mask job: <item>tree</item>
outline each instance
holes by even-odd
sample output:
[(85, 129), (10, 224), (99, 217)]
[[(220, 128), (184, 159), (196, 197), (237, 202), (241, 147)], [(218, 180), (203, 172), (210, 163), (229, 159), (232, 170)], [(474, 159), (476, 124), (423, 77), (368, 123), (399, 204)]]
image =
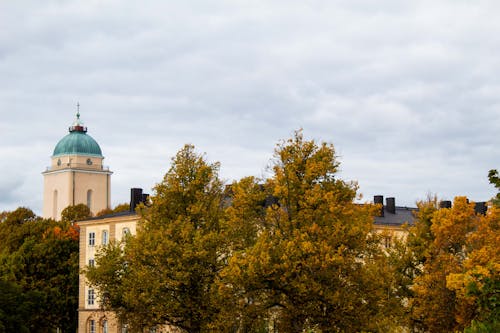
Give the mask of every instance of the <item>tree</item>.
[[(415, 277), (413, 289), (414, 294), (411, 303), (414, 326), (425, 331), (435, 332), (440, 331), (452, 331), (461, 330), (469, 324), (474, 317), (475, 306), (471, 301), (460, 297), (447, 283), (447, 279), (463, 270), (465, 260), (470, 254), (469, 238), (473, 235), (477, 227), (478, 218), (474, 211), (474, 204), (469, 202), (465, 197), (456, 197), (452, 208), (435, 209), (431, 216), (429, 232), (420, 237), (425, 239), (424, 244), (428, 244), (428, 248), (423, 253), (421, 273)], [(417, 250), (417, 254), (422, 252)]]
[(25, 207), (20, 207), (11, 212), (4, 212), (4, 217), (2, 222), (0, 225), (0, 253), (4, 251), (10, 253), (19, 248), (27, 235), (35, 236), (42, 231), (38, 228), (39, 224), (29, 222), (35, 222), (41, 219), (35, 215), (33, 211)]
[(500, 178), (497, 169), (493, 169), (489, 171), (488, 176), (489, 181), (498, 191), (498, 192), (495, 197), (495, 198), (492, 199), (492, 203), (498, 207), (500, 207)]
[(88, 206), (84, 204), (79, 204), (75, 205), (71, 205), (65, 208), (61, 213), (61, 220), (67, 222), (72, 222), (89, 218), (93, 215), (92, 214)]
[(26, 296), (20, 287), (12, 282), (6, 281), (0, 279), (0, 332), (4, 333), (9, 332), (29, 333), (29, 328), (26, 319), (30, 317), (32, 310)]
[(16, 296), (19, 302), (19, 316), (22, 316), (23, 325), (29, 328), (30, 332), (46, 332), (53, 328), (60, 328), (63, 332), (76, 330), (78, 287), (78, 229), (68, 223), (42, 219), (35, 216), (31, 210), (24, 208), (20, 208), (10, 213), (0, 225), (0, 280), (13, 285), (14, 291), (18, 288), (21, 292)]
[[(242, 235), (242, 241), (232, 241), (234, 249), (228, 265), (222, 270), (219, 286), (222, 293), (232, 306), (221, 313), (222, 318), (219, 322), (228, 330), (237, 328), (243, 332), (251, 332), (273, 328), (288, 332), (300, 332), (309, 328), (326, 332), (387, 331), (392, 311), (400, 305), (399, 300), (393, 297), (392, 272), (389, 268), (386, 256), (382, 252), (376, 236), (370, 233), (376, 208), (371, 205), (358, 205), (354, 203), (357, 188), (355, 183), (346, 182), (336, 178), (338, 167), (333, 145), (304, 140), (301, 131), (297, 131), (292, 138), (279, 144), (276, 149), (272, 178), (268, 179), (263, 187), (264, 197), (257, 191), (258, 185), (250, 179), (245, 179), (233, 186), (235, 195), (228, 213), (228, 226), (238, 229), (232, 233)], [(262, 198), (272, 199), (264, 205)]]
[[(500, 208), (493, 206), (487, 214), (478, 218), (475, 230), (469, 235), (466, 246), (468, 250), (468, 254), (464, 261), (461, 271), (447, 276), (447, 287), (455, 292), (457, 298), (460, 302), (470, 304), (473, 308), (472, 318), (475, 323), (471, 326), (500, 327), (500, 254), (498, 250), (498, 244), (500, 244)], [(469, 321), (466, 321), (463, 326), (468, 326)]]
[(191, 332), (200, 332), (209, 329), (217, 310), (214, 281), (224, 262), (224, 241), (220, 232), (223, 215), (223, 186), (218, 177), (219, 164), (209, 164), (202, 155), (196, 154), (193, 145), (185, 145), (172, 160), (172, 165), (162, 182), (156, 185), (149, 207), (142, 207), (139, 211), (141, 217), (140, 226), (136, 236), (128, 238), (123, 247), (119, 245), (112, 245), (96, 257), (96, 267), (87, 269), (87, 278), (104, 296), (104, 306), (115, 310), (122, 319), (138, 329), (158, 324), (171, 324)]
[(96, 214), (97, 217), (123, 212), (129, 211), (130, 209), (130, 204), (128, 203), (123, 203), (116, 206), (112, 210), (111, 208), (107, 208), (102, 210), (97, 213)]

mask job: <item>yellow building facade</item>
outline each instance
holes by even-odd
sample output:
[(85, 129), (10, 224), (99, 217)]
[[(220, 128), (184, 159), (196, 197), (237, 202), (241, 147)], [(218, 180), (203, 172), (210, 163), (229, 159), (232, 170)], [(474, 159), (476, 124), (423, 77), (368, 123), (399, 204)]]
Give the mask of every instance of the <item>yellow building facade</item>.
[[(102, 246), (106, 246), (109, 242), (120, 241), (128, 234), (135, 235), (138, 218), (138, 215), (133, 212), (120, 213), (115, 216), (91, 219), (78, 222), (80, 228), (79, 261), (80, 272), (88, 266), (93, 266), (95, 263), (95, 255)], [(102, 310), (100, 307), (100, 300), (98, 291), (89, 286), (85, 278), (84, 274), (80, 273), (79, 278), (78, 330), (79, 333), (128, 333), (128, 326), (119, 322), (112, 312)]]

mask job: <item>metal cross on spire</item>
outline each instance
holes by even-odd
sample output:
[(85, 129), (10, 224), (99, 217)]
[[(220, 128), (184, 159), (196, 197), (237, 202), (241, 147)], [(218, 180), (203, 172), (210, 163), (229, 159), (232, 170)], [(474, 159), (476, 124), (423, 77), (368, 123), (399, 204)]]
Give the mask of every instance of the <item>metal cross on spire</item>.
[(78, 101), (76, 107), (77, 105), (77, 117), (79, 120), (80, 115), (79, 111), (80, 107), (80, 105)]

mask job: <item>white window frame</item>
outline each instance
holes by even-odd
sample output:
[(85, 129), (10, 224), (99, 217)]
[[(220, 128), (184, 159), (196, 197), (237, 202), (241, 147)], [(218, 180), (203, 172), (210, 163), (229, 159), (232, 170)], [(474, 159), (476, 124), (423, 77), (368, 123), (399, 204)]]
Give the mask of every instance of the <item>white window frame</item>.
[(95, 246), (95, 232), (89, 232), (88, 235), (88, 242), (89, 246)]
[(102, 233), (102, 245), (107, 245), (109, 241), (109, 234), (107, 230), (103, 230)]
[(89, 322), (89, 333), (96, 333), (95, 319), (94, 321), (94, 319), (90, 319)]
[(94, 305), (95, 301), (95, 292), (93, 288), (89, 288), (88, 291), (88, 297), (87, 304), (90, 305)]

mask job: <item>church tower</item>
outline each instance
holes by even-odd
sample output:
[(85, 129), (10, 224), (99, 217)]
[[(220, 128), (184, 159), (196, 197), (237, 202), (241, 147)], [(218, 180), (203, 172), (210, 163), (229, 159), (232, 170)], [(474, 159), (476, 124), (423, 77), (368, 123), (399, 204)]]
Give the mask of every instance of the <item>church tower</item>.
[(86, 204), (94, 215), (102, 210), (110, 207), (110, 177), (112, 172), (102, 164), (104, 158), (97, 142), (87, 133), (87, 129), (80, 119), (79, 109), (75, 120), (69, 128), (69, 133), (58, 142), (51, 158), (51, 166), (43, 173), (44, 181), (43, 218), (61, 219), (61, 211), (69, 205)]

